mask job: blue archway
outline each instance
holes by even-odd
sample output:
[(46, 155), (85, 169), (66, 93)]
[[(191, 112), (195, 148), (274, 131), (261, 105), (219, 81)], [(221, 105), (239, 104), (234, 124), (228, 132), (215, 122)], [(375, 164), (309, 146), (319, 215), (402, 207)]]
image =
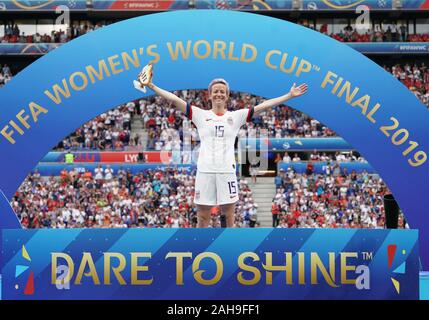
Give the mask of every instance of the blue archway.
[[(307, 82), (310, 87), (309, 93), (298, 100), (290, 102), (291, 106), (310, 115), (326, 124), (362, 153), (383, 178), (395, 195), (411, 226), (420, 230), (420, 244), (422, 248), (429, 247), (429, 221), (424, 204), (426, 185), (429, 176), (428, 163), (425, 159), (429, 141), (428, 127), (429, 117), (426, 109), (405, 87), (372, 61), (343, 44), (309, 29), (280, 20), (252, 14), (227, 11), (206, 11), (202, 10), (154, 14), (121, 22), (89, 34), (69, 43), (41, 58), (18, 75), (0, 93), (1, 114), (0, 121), (0, 148), (2, 156), (0, 161), (0, 188), (9, 199), (25, 177), (42, 157), (61, 139), (83, 123), (112, 107), (141, 96), (131, 85), (142, 65), (151, 60), (157, 60), (155, 82), (166, 89), (205, 88), (213, 77), (223, 77), (229, 81), (232, 90), (248, 92), (267, 97), (277, 96), (287, 91), (293, 82)], [(425, 266), (429, 266), (429, 254), (423, 248), (420, 253)], [(61, 90), (53, 90), (56, 84)]]

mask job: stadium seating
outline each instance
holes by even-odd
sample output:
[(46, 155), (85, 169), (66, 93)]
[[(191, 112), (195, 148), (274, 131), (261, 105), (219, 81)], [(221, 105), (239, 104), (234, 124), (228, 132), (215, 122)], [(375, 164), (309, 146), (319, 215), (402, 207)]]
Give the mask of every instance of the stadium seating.
[[(95, 173), (72, 170), (63, 170), (60, 176), (43, 177), (36, 171), (27, 177), (11, 201), (11, 205), (25, 228), (111, 228), (144, 227), (187, 228), (196, 226), (196, 208), (193, 203), (195, 172), (190, 174), (171, 168), (164, 170), (147, 170), (134, 175), (124, 170), (114, 172), (109, 166), (101, 167)], [(257, 205), (253, 203), (252, 194), (245, 179), (241, 179), (240, 184), (240, 192), (236, 215), (236, 227), (256, 226), (250, 222), (252, 217), (256, 216)], [(212, 211), (212, 222), (214, 227), (220, 227), (219, 208)]]
[(0, 43), (64, 43), (72, 40), (80, 36), (98, 29), (104, 26), (103, 24), (99, 23), (93, 24), (89, 23), (80, 25), (75, 22), (73, 25), (65, 30), (52, 30), (50, 34), (43, 33), (43, 35), (38, 33), (27, 35), (23, 32), (20, 31), (19, 25), (10, 26), (0, 26), (0, 27), (4, 28), (5, 32), (3, 37), (0, 37)]
[[(277, 191), (273, 201), (272, 210), (273, 216), (278, 215), (274, 227), (292, 228), (384, 228), (385, 220), (383, 202), (383, 196), (389, 192), (384, 182), (378, 176), (365, 173), (346, 173), (333, 170), (326, 174), (316, 174), (309, 172), (302, 174), (295, 173), (290, 167), (287, 171), (281, 170), (275, 180)], [(404, 218), (401, 214), (399, 227), (404, 229), (405, 223)]]
[[(325, 34), (341, 42), (429, 42), (429, 34), (421, 33), (409, 34), (406, 27), (401, 25), (396, 25), (392, 23), (386, 26), (375, 25), (365, 32), (358, 31), (354, 28), (350, 26), (343, 27), (345, 28), (337, 33), (328, 33), (328, 28), (325, 23), (320, 28), (315, 28), (305, 23), (297, 21), (300, 24)], [(20, 25), (11, 25), (2, 26), (5, 30), (4, 36), (0, 38), (0, 43), (62, 43), (70, 41), (80, 36), (98, 29), (106, 25), (105, 23), (94, 23), (88, 22), (80, 24), (75, 21), (70, 27), (64, 30), (52, 30), (50, 34), (41, 34), (37, 33), (29, 35), (20, 31)]]
[(55, 149), (56, 151), (69, 150), (122, 150), (126, 147), (131, 146), (138, 146), (140, 143), (139, 136), (131, 138), (131, 118), (135, 111), (135, 102), (131, 102), (102, 114), (79, 128), (72, 134), (61, 141)]
[(383, 67), (406, 86), (429, 108), (429, 71), (428, 67), (425, 63), (419, 64), (408, 64), (402, 65), (397, 64), (390, 67), (388, 66), (383, 66)]

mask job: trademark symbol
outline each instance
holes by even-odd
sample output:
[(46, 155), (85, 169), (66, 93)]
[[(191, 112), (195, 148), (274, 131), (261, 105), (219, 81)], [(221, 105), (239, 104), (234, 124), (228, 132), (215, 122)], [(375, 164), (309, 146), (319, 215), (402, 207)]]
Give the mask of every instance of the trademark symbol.
[(362, 252), (362, 256), (363, 260), (367, 260), (366, 261), (374, 259), (373, 258), (373, 252)]

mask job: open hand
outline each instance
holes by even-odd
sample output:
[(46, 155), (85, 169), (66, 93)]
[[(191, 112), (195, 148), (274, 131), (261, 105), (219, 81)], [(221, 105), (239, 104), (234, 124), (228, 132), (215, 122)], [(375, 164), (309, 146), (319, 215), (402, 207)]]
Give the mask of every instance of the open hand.
[(306, 83), (302, 84), (297, 87), (296, 88), (296, 84), (294, 83), (290, 90), (290, 93), (292, 97), (298, 97), (306, 93), (308, 89), (308, 87)]

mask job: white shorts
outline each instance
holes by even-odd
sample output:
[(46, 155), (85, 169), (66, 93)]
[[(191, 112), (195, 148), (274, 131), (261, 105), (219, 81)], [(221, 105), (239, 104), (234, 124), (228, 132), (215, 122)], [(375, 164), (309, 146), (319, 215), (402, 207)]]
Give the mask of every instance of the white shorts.
[(197, 171), (195, 185), (195, 190), (194, 203), (196, 204), (213, 206), (234, 203), (239, 200), (238, 191), (239, 193), (238, 187), (237, 178), (235, 173), (205, 173)]

